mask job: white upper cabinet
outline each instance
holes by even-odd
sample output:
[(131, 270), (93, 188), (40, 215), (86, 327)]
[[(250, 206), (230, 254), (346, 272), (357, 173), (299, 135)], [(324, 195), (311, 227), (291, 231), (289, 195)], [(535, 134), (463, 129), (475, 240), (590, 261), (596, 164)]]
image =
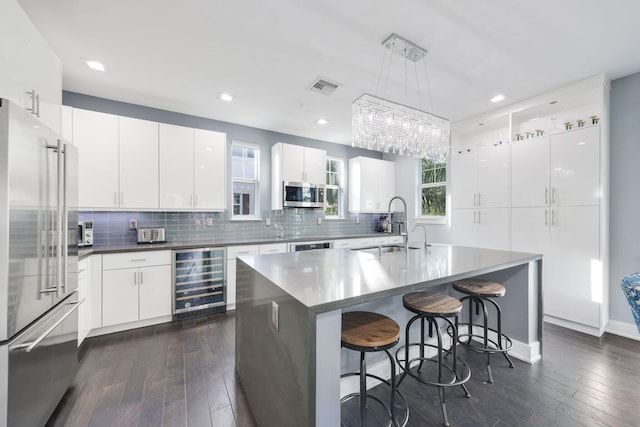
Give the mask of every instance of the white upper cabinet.
[(73, 140), (79, 151), (79, 206), (86, 209), (117, 208), (119, 196), (118, 175), (118, 116), (102, 113), (79, 109), (73, 109)]
[(57, 134), (61, 132), (60, 128), (62, 91), (61, 63), (29, 19), (16, 0), (2, 1), (0, 19), (0, 58), (2, 58), (2, 67), (0, 67), (0, 97), (6, 98), (30, 111)]
[(390, 199), (395, 195), (395, 163), (393, 162), (365, 157), (356, 157), (349, 160), (349, 212), (387, 212)]
[(602, 190), (600, 184), (600, 126), (593, 126), (586, 128), (578, 129), (551, 136), (551, 204), (561, 206), (596, 205), (600, 203)]
[(206, 130), (194, 129), (194, 198), (195, 208), (199, 209), (216, 210), (224, 210), (226, 206), (226, 134)]
[(451, 157), (452, 208), (482, 208), (509, 207), (510, 164), (508, 144), (500, 146), (457, 155)]
[(511, 194), (513, 207), (532, 207), (548, 205), (550, 198), (550, 137), (547, 136), (539, 138), (514, 142), (511, 147), (512, 169), (512, 189)]
[(193, 188), (194, 177), (193, 170), (194, 147), (193, 142), (193, 129), (185, 127), (160, 123), (159, 128), (159, 180), (160, 208), (175, 209), (188, 209), (194, 207)]
[(283, 182), (307, 182), (313, 184), (326, 184), (326, 151), (324, 150), (283, 143), (277, 143), (272, 146), (271, 153), (271, 209), (282, 209), (283, 189)]
[(158, 123), (154, 122), (124, 117), (119, 117), (119, 207), (129, 209), (149, 209), (158, 208)]
[(159, 128), (159, 179), (160, 209), (181, 209), (224, 210), (226, 206), (225, 202), (226, 174), (226, 134), (212, 131), (190, 128), (160, 123)]

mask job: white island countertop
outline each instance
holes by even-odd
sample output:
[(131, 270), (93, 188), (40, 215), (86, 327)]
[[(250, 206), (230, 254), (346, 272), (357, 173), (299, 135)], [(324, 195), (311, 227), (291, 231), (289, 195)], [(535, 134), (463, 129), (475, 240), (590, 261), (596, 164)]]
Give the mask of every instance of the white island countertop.
[(541, 259), (542, 255), (437, 244), (425, 248), (379, 254), (375, 248), (372, 252), (344, 249), (319, 250), (267, 255), (247, 255), (238, 257), (249, 266), (313, 312), (322, 313), (384, 298), (417, 289), (444, 284), (459, 279), (489, 273)]

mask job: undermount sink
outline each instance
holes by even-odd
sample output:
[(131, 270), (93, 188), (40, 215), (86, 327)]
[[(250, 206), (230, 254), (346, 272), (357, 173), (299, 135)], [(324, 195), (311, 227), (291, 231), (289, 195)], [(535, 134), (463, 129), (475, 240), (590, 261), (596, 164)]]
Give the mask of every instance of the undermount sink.
[[(352, 250), (370, 253), (386, 253), (404, 251), (404, 246), (390, 245), (391, 246), (374, 247), (360, 248), (356, 249), (352, 249)], [(420, 249), (419, 247), (409, 246), (409, 249)]]

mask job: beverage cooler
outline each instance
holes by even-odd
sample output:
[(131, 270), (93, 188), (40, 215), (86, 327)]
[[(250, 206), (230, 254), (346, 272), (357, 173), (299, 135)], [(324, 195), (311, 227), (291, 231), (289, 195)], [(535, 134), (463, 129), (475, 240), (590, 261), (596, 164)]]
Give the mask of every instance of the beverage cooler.
[(174, 250), (173, 277), (173, 286), (174, 290), (173, 311), (174, 319), (178, 319), (225, 311), (225, 248), (200, 248), (188, 250)]

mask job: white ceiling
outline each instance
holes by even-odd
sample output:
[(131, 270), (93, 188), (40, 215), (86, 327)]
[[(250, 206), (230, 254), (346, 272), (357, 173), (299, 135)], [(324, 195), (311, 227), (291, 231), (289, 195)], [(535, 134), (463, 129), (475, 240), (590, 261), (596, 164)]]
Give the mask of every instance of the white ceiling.
[[(347, 0), (25, 0), (19, 1), (62, 61), (64, 90), (334, 142), (350, 144), (351, 102), (365, 92), (379, 95), (456, 120), (496, 108), (488, 99), (500, 92), (506, 95), (505, 105), (602, 72), (614, 79), (640, 71), (640, 0), (547, 0), (525, 1), (503, 0)], [(421, 61), (415, 71), (411, 62), (405, 79), (405, 60), (394, 54), (389, 72), (381, 72), (385, 51), (381, 42), (395, 32), (429, 51), (425, 62), (431, 88), (431, 102), (425, 102), (427, 86)], [(319, 76), (341, 85), (329, 98), (306, 89)], [(109, 72), (101, 73), (87, 68), (84, 58), (105, 62)], [(237, 97), (231, 104), (216, 97), (225, 91)], [(314, 123), (321, 116), (331, 121), (323, 127)], [(419, 80), (421, 103), (417, 98), (416, 73)]]

